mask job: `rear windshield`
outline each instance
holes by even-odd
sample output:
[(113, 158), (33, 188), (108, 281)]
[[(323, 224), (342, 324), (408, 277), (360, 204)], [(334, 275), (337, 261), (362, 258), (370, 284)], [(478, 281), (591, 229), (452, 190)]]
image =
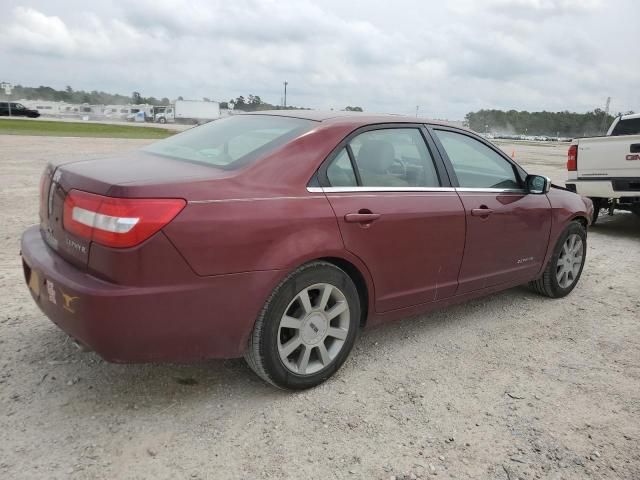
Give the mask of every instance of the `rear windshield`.
[(633, 119), (619, 120), (611, 134), (612, 136), (629, 135), (635, 135), (640, 134), (640, 118), (635, 118)]
[(239, 115), (214, 121), (152, 144), (142, 150), (180, 160), (206, 164), (225, 169), (234, 169), (252, 162), (311, 129), (316, 122), (296, 118), (262, 115)]

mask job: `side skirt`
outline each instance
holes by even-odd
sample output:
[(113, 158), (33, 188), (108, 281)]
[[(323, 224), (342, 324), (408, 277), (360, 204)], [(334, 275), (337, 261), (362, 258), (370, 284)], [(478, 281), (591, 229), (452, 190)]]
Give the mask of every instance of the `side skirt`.
[(473, 291), (432, 302), (420, 304), (409, 307), (394, 310), (382, 313), (370, 313), (369, 317), (366, 323), (367, 328), (409, 317), (418, 315), (468, 301), (477, 298), (525, 284), (534, 279), (527, 276), (519, 279), (478, 290)]

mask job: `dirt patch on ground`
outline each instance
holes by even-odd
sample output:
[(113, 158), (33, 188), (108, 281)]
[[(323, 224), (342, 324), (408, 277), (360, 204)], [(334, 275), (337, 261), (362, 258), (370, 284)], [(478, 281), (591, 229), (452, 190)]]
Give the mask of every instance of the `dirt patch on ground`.
[[(0, 477), (9, 479), (124, 478), (177, 479), (331, 478), (340, 479), (439, 478), (545, 479), (640, 478), (640, 279), (640, 221), (629, 213), (602, 218), (600, 225), (590, 230), (587, 262), (580, 284), (567, 299), (548, 300), (520, 287), (473, 302), (362, 333), (349, 360), (334, 378), (314, 390), (294, 394), (277, 391), (259, 381), (241, 360), (204, 362), (196, 365), (112, 365), (93, 354), (78, 352), (66, 336), (38, 311), (23, 283), (18, 240), (23, 229), (37, 221), (38, 180), (46, 159), (72, 159), (96, 157), (139, 147), (149, 141), (0, 136), (0, 410)], [(565, 147), (527, 147), (514, 155), (533, 173), (545, 173), (562, 182)], [(513, 146), (502, 145), (510, 155)]]

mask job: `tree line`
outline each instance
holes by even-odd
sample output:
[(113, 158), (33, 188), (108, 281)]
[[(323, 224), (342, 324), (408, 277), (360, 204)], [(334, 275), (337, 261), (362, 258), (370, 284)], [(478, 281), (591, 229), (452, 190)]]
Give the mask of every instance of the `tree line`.
[[(308, 108), (296, 106), (290, 106), (274, 105), (264, 101), (257, 95), (250, 94), (246, 97), (241, 95), (234, 99), (229, 100), (228, 102), (220, 102), (220, 108), (227, 108), (232, 104), (234, 109), (250, 112), (251, 111), (278, 110), (290, 110), (299, 109), (308, 110)], [(358, 106), (347, 106), (342, 110), (347, 111), (352, 111), (363, 112), (362, 108)]]
[[(142, 104), (157, 105), (167, 105), (171, 103), (169, 98), (144, 97), (139, 91), (134, 91), (130, 96), (119, 94), (113, 94), (101, 91), (74, 90), (70, 85), (61, 91), (48, 86), (30, 87), (15, 84), (11, 96), (13, 100), (17, 99), (51, 101), (56, 101), (76, 104), (107, 105)], [(227, 108), (232, 103), (235, 109), (245, 111), (275, 110), (282, 109), (307, 109), (303, 107), (274, 105), (264, 101), (257, 95), (250, 94), (246, 97), (242, 95), (228, 101), (219, 102), (222, 109)], [(362, 111), (361, 107), (346, 106), (345, 111)], [(7, 100), (7, 96), (0, 90), (0, 100)], [(207, 97), (203, 97), (202, 101), (213, 101)], [(181, 95), (176, 100), (184, 100)]]
[[(506, 111), (491, 109), (484, 109), (476, 112), (470, 112), (465, 117), (465, 124), (473, 130), (482, 133), (521, 135), (536, 135), (570, 137), (600, 135), (606, 132), (614, 117), (599, 108), (585, 113), (565, 112), (534, 112), (510, 110)], [(48, 86), (29, 87), (15, 84), (11, 97), (13, 99), (56, 101), (79, 104), (85, 103), (110, 105), (129, 104), (169, 105), (171, 101), (167, 98), (144, 97), (140, 92), (134, 91), (130, 96), (99, 91), (74, 90), (70, 85), (60, 91)], [(253, 111), (287, 109), (304, 109), (304, 107), (274, 105), (265, 101), (258, 95), (250, 94), (246, 97), (241, 95), (226, 102), (220, 102), (221, 108), (227, 108), (231, 103), (235, 109), (243, 111)], [(360, 106), (347, 106), (342, 110), (351, 111), (364, 111)], [(0, 99), (7, 100), (6, 95), (0, 90)], [(210, 101), (206, 96), (203, 100)]]
[(303, 107), (274, 105), (264, 101), (257, 95), (250, 94), (246, 97), (241, 95), (234, 99), (231, 99), (227, 102), (221, 102), (220, 107), (224, 109), (232, 105), (234, 109), (248, 112), (253, 111), (276, 110), (280, 110), (307, 109)]
[[(14, 85), (11, 97), (13, 99), (39, 100), (48, 101), (56, 101), (77, 104), (81, 104), (85, 103), (89, 104), (98, 105), (102, 104), (107, 105), (118, 105), (131, 103), (136, 104), (165, 105), (170, 103), (168, 98), (143, 97), (139, 92), (135, 92), (130, 96), (118, 94), (113, 94), (101, 91), (93, 90), (94, 91), (76, 90), (69, 86), (62, 90), (57, 90), (49, 86), (29, 87), (18, 85)], [(4, 92), (0, 92), (0, 96), (6, 100), (7, 98)]]
[(465, 122), (468, 127), (476, 132), (484, 133), (518, 135), (576, 137), (600, 135), (605, 134), (615, 117), (599, 109), (583, 113), (578, 113), (566, 111), (560, 112), (532, 112), (511, 110), (507, 111), (497, 110), (482, 110), (468, 113), (465, 117)]

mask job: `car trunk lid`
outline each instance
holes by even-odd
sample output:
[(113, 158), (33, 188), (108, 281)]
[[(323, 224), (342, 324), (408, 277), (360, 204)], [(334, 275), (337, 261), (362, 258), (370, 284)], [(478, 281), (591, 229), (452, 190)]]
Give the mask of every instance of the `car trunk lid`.
[(88, 264), (91, 245), (91, 241), (73, 234), (65, 230), (63, 223), (64, 202), (68, 192), (74, 189), (99, 195), (138, 198), (186, 198), (184, 184), (195, 181), (208, 181), (229, 176), (229, 172), (204, 165), (198, 165), (137, 151), (117, 157), (75, 162), (58, 165), (48, 164), (41, 180), (40, 223), (42, 234), (47, 244), (66, 260), (78, 267), (85, 268)]

